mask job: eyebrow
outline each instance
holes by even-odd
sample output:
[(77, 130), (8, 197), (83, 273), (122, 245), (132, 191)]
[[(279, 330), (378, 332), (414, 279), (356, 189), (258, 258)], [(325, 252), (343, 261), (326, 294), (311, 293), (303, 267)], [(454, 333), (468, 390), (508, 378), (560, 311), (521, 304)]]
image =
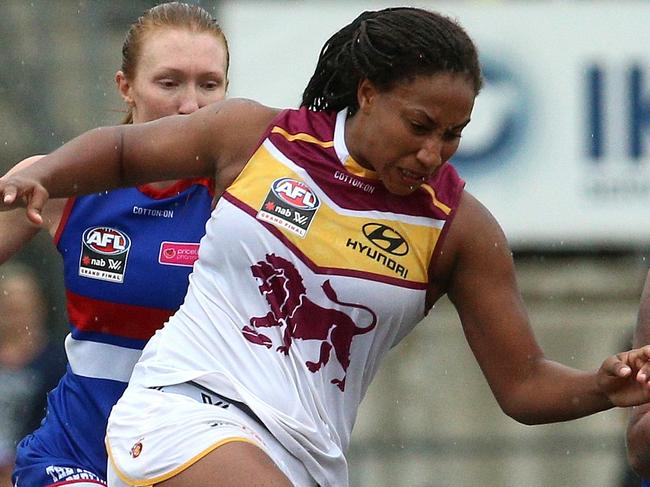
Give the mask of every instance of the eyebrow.
[[(185, 70), (172, 67), (163, 66), (159, 68), (158, 72), (164, 73), (175, 74), (184, 74)], [(209, 76), (224, 77), (226, 73), (222, 70), (210, 70), (208, 71), (203, 71), (199, 73), (202, 77), (207, 75)]]
[[(430, 123), (437, 124), (437, 121), (429, 115), (426, 111), (419, 108), (414, 108), (415, 111), (425, 117)], [(470, 123), (471, 119), (472, 118), (467, 118), (466, 120), (457, 125), (450, 127), (453, 130), (461, 129), (468, 125)]]
[(470, 117), (463, 122), (462, 123), (455, 126), (451, 127), (453, 130), (460, 129), (464, 128), (465, 127), (470, 123), (471, 119)]
[[(472, 118), (467, 118), (466, 120), (457, 125), (448, 128), (451, 130), (458, 130), (462, 129), (467, 126), (470, 122)], [(420, 113), (431, 123), (435, 125), (437, 125), (437, 124), (436, 120), (430, 117), (425, 111), (418, 109), (415, 110)]]

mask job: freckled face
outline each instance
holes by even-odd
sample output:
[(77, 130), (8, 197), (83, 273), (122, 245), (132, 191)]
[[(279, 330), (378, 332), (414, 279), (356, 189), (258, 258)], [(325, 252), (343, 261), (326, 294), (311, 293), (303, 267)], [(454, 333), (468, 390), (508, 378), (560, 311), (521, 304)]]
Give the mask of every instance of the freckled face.
[(349, 120), (346, 129), (346, 142), (353, 158), (361, 165), (377, 172), (383, 183), (390, 192), (399, 195), (409, 195), (434, 174), (436, 170), (454, 154), (458, 148), (463, 128), (469, 123), (476, 95), (473, 85), (467, 76), (453, 73), (440, 73), (429, 76), (418, 76), (413, 80), (399, 84), (390, 91), (378, 91), (374, 85), (366, 80), (361, 83), (358, 92), (360, 110)]
[(189, 114), (210, 103), (221, 100), (225, 97), (227, 85), (227, 58), (226, 47), (221, 39), (208, 32), (195, 33), (185, 29), (169, 28), (158, 28), (148, 33), (144, 39), (134, 78), (129, 81), (120, 70), (115, 76), (122, 97), (133, 108), (133, 123), (146, 122), (170, 115), (179, 114)]

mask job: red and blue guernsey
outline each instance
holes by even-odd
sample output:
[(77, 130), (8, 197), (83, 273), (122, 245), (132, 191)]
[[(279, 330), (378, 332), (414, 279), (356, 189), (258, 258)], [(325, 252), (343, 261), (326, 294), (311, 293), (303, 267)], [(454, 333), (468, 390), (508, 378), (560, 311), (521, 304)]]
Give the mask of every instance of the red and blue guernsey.
[(214, 193), (212, 179), (198, 179), (178, 182), (162, 191), (144, 186), (73, 198), (68, 201), (54, 240), (63, 258), (68, 316), (71, 330), (65, 343), (68, 365), (67, 372), (49, 396), (47, 414), (40, 428), (19, 443), (14, 481), (17, 487), (57, 485), (105, 485), (107, 456), (104, 445), (105, 427), (110, 410), (122, 393), (146, 342), (182, 304), (188, 285), (188, 278), (198, 254), (199, 241), (204, 235)]

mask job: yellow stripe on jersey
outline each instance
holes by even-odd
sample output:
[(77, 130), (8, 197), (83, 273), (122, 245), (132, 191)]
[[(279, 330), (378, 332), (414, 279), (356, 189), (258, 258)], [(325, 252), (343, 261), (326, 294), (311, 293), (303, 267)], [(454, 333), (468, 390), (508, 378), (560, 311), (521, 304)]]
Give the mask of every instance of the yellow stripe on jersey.
[[(356, 176), (371, 179), (379, 179), (376, 172), (365, 168), (359, 164), (349, 155), (344, 162), (344, 166), (349, 172)], [(447, 215), (451, 214), (451, 208), (437, 199), (434, 189), (430, 185), (424, 184), (421, 187), (431, 195), (433, 204)]]
[[(401, 219), (399, 214), (388, 214), (362, 210), (356, 211), (344, 210), (331, 206), (321, 198), (320, 204), (304, 236), (299, 235), (284, 225), (268, 220), (313, 263), (320, 267), (372, 273), (381, 276), (423, 284), (428, 282), (428, 266), (442, 227), (436, 228), (432, 225), (414, 223), (407, 217)], [(268, 201), (274, 181), (283, 178), (289, 178), (301, 182), (305, 182), (297, 173), (275, 158), (265, 147), (261, 146), (235, 181), (227, 190), (231, 195), (258, 213)]]
[[(356, 176), (371, 179), (379, 179), (376, 172), (365, 168), (359, 164), (349, 155), (344, 162), (345, 167), (348, 171)], [(421, 187), (431, 195), (433, 204), (447, 215), (451, 214), (451, 208), (437, 199), (434, 189), (430, 185), (424, 184)]]
[(421, 187), (430, 193), (434, 205), (442, 211), (448, 216), (451, 212), (451, 208), (446, 205), (438, 200), (436, 196), (435, 190), (430, 186), (424, 183)]
[(372, 170), (363, 167), (350, 156), (349, 155), (343, 163), (344, 167), (352, 174), (356, 176), (371, 179), (378, 180), (379, 178), (376, 172)]
[(334, 141), (322, 141), (309, 134), (305, 133), (290, 134), (282, 128), (275, 125), (271, 131), (272, 132), (284, 136), (287, 140), (291, 142), (297, 140), (303, 141), (321, 146), (325, 148), (329, 148), (334, 146)]

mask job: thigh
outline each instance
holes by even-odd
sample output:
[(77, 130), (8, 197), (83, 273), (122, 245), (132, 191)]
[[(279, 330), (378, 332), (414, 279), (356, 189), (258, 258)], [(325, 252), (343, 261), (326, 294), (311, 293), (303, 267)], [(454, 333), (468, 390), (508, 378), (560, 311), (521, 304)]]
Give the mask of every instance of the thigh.
[[(265, 427), (238, 408), (216, 397), (210, 400), (205, 393), (184, 385), (168, 386), (162, 390), (131, 387), (112, 410), (107, 433), (107, 445), (110, 459), (109, 486), (121, 487), (125, 485), (174, 487), (179, 486), (227, 486), (312, 487), (316, 486), (303, 464), (289, 453)], [(170, 389), (190, 391), (185, 394), (169, 392)], [(111, 475), (119, 478), (122, 483), (111, 483)]]
[(208, 454), (200, 460), (178, 474), (166, 481), (156, 484), (156, 487), (182, 487), (190, 485), (194, 487), (239, 487), (243, 486), (252, 487), (292, 487), (293, 485), (266, 453), (253, 444), (241, 442), (233, 442), (224, 445)]

